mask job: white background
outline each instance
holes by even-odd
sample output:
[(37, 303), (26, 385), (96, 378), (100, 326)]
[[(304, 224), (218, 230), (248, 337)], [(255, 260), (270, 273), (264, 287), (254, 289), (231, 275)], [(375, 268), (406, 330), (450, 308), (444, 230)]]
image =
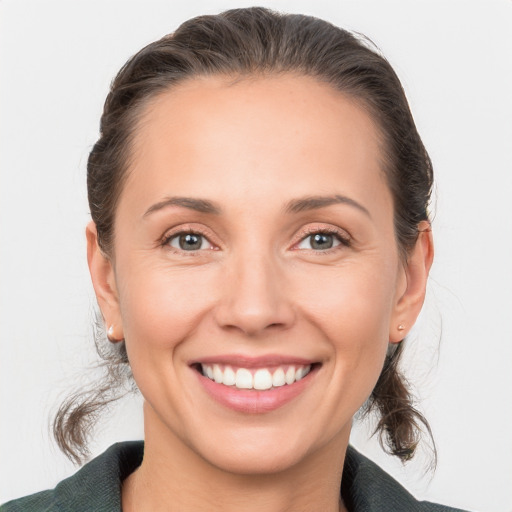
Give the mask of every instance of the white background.
[[(256, 4), (324, 17), (338, 25), (365, 33), (384, 51), (404, 83), (420, 132), (436, 167), (437, 193), (433, 206), (436, 255), (426, 306), (410, 341), (406, 369), (422, 400), (421, 406), (432, 426), (440, 454), (437, 473), (423, 477), (422, 459), (403, 468), (367, 438), (368, 427), (356, 426), (352, 441), (420, 497), (477, 511), (512, 512), (512, 89), (512, 1), (445, 1), (260, 1)], [(101, 108), (112, 77), (129, 56), (145, 44), (169, 32), (191, 16), (255, 3), (247, 1), (78, 1), (0, 0), (0, 502), (52, 486), (75, 469), (48, 438), (48, 418), (61, 399), (87, 377), (86, 366), (94, 360), (90, 327), (94, 302), (86, 265), (84, 229), (88, 216), (84, 170), (89, 149), (96, 139)], [(94, 456), (116, 440), (142, 438), (140, 399), (132, 397), (101, 422), (92, 446)]]

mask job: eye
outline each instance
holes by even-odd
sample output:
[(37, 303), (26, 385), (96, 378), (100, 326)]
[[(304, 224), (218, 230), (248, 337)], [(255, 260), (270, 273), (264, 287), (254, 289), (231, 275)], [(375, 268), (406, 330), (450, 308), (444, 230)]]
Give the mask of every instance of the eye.
[(196, 251), (201, 250), (208, 249), (212, 248), (212, 245), (204, 235), (198, 233), (192, 232), (183, 232), (172, 235), (165, 242), (165, 243), (175, 249), (178, 249), (184, 251)]
[(331, 249), (340, 245), (349, 245), (349, 242), (339, 234), (327, 231), (318, 231), (311, 233), (300, 241), (297, 245), (297, 249), (302, 249), (318, 251), (323, 251)]

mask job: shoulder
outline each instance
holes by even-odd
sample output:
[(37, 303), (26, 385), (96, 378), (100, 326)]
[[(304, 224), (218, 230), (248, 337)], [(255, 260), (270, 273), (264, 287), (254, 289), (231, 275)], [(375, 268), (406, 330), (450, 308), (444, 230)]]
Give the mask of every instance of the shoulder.
[(112, 446), (105, 452), (88, 463), (72, 476), (60, 482), (54, 489), (44, 491), (5, 503), (0, 508), (0, 512), (88, 512), (92, 510), (99, 512), (121, 511), (121, 482), (141, 464), (143, 453), (143, 441), (118, 443)]
[(349, 508), (355, 512), (375, 512), (385, 510), (392, 510), (396, 512), (463, 512), (459, 509), (417, 500), (401, 485), (375, 463), (358, 452), (350, 445), (347, 451), (344, 468), (341, 489), (342, 496)]
[(0, 506), (0, 512), (30, 512), (35, 511), (40, 512), (58, 510), (54, 498), (54, 490), (48, 490), (8, 502)]

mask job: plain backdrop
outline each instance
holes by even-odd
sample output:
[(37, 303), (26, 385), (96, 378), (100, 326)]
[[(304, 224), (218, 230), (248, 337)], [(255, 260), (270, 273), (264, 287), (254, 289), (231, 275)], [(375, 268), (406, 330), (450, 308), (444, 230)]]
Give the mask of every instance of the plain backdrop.
[[(355, 424), (352, 442), (407, 486), (418, 497), (478, 511), (511, 512), (512, 506), (512, 1), (364, 1), (260, 1), (256, 3), (280, 10), (315, 15), (369, 36), (389, 59), (403, 82), (420, 132), (432, 158), (436, 174), (436, 192), (432, 206), (436, 253), (425, 308), (410, 338), (404, 369), (421, 399), (420, 407), (431, 423), (439, 453), (438, 472), (424, 475), (425, 455), (405, 468), (381, 451), (367, 424)], [(0, 502), (49, 487), (76, 470), (55, 447), (48, 434), (49, 418), (61, 399), (92, 376), (86, 367), (95, 361), (91, 329), (94, 299), (86, 265), (84, 227), (89, 217), (86, 199), (85, 168), (88, 153), (98, 134), (98, 121), (110, 81), (126, 59), (144, 45), (170, 32), (191, 16), (254, 4), (248, 1), (141, 1), (0, 0)], [(91, 447), (94, 456), (117, 440), (142, 438), (141, 398), (129, 397), (100, 422)]]

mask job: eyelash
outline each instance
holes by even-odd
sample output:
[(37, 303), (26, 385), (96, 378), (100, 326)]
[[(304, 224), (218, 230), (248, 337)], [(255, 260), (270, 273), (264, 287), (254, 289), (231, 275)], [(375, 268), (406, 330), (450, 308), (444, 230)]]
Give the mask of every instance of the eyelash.
[[(328, 249), (320, 250), (308, 249), (311, 251), (323, 255), (330, 254), (344, 247), (351, 247), (351, 241), (348, 235), (344, 232), (333, 228), (323, 227), (319, 228), (308, 228), (300, 234), (300, 238), (293, 246), (293, 248), (308, 238), (317, 234), (325, 234), (335, 236), (340, 243), (341, 244)], [(212, 245), (207, 234), (197, 229), (182, 229), (182, 230), (166, 235), (161, 242), (161, 246), (164, 247), (177, 254), (185, 254), (188, 256), (198, 256), (202, 249), (189, 251), (174, 248), (170, 244), (171, 241), (177, 237), (189, 234), (203, 237)], [(297, 251), (301, 249), (293, 249)]]
[(197, 229), (181, 229), (180, 231), (174, 232), (164, 236), (161, 242), (162, 247), (167, 249), (176, 254), (184, 255), (189, 256), (199, 256), (200, 250), (188, 251), (175, 248), (170, 245), (170, 242), (174, 239), (183, 235), (195, 235), (203, 237), (213, 246), (214, 244), (210, 242), (209, 236), (208, 234)]
[(296, 246), (309, 237), (311, 237), (317, 234), (322, 234), (331, 235), (335, 237), (341, 243), (338, 245), (328, 249), (320, 250), (308, 249), (313, 253), (321, 255), (328, 255), (333, 253), (340, 249), (350, 247), (351, 245), (351, 240), (346, 232), (334, 228), (324, 227), (317, 227), (313, 228), (306, 228), (300, 235), (299, 241), (294, 244), (294, 248)]

